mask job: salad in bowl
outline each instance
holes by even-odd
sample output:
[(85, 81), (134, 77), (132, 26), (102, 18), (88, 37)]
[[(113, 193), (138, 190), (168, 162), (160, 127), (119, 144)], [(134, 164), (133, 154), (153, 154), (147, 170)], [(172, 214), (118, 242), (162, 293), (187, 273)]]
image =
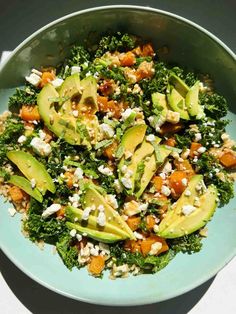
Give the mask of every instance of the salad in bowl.
[(227, 103), (224, 97), (214, 91), (212, 80), (206, 75), (198, 75), (176, 66), (165, 64), (159, 60), (159, 54), (168, 53), (166, 46), (154, 52), (153, 44), (133, 35), (117, 33), (102, 37), (96, 46), (90, 47), (78, 45), (73, 45), (69, 57), (56, 67), (44, 66), (32, 70), (26, 78), (25, 86), (16, 90), (9, 100), (9, 110), (1, 114), (0, 129), (0, 174), (1, 194), (13, 204), (9, 211), (12, 216), (17, 212), (22, 213), (22, 232), (30, 240), (41, 246), (45, 243), (53, 245), (68, 269), (86, 267), (91, 275), (100, 278), (105, 270), (109, 270), (110, 278), (126, 277), (130, 274), (155, 273), (166, 266), (178, 252), (191, 253), (200, 251), (202, 238), (207, 236), (207, 222), (212, 218), (217, 207), (227, 204), (233, 196), (236, 162), (235, 142), (231, 140), (225, 129), (229, 121), (224, 119), (227, 112)]

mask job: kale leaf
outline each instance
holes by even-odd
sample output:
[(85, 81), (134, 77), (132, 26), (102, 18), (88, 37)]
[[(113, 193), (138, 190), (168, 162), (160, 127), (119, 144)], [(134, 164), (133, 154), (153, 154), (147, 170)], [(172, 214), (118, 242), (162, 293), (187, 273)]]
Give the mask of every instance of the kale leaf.
[(172, 250), (173, 250), (177, 253), (179, 252), (186, 253), (190, 254), (198, 252), (201, 250), (202, 244), (201, 242), (202, 238), (199, 234), (200, 233), (191, 233), (193, 234), (183, 236), (183, 237), (178, 238), (174, 239), (168, 241), (168, 243)]
[(8, 103), (8, 107), (11, 112), (19, 112), (19, 111), (23, 104), (24, 105), (33, 105), (37, 104), (37, 100), (38, 90), (36, 87), (26, 85), (23, 89), (17, 88), (15, 92), (9, 99)]
[(203, 107), (204, 107), (204, 111), (206, 115), (207, 116), (216, 120), (217, 120), (225, 116), (226, 116), (228, 109), (228, 105), (226, 99), (222, 96), (219, 95), (215, 93), (211, 95), (205, 93), (203, 94), (204, 93), (200, 94), (200, 102)]
[(115, 35), (111, 36), (104, 36), (100, 41), (98, 45), (98, 49), (96, 50), (95, 57), (100, 57), (107, 51), (111, 52), (115, 51), (119, 51), (121, 52), (133, 49), (135, 46), (135, 42), (134, 38), (127, 34), (122, 34), (118, 31)]
[(59, 239), (59, 240), (56, 244), (57, 251), (66, 267), (70, 270), (72, 270), (72, 268), (76, 266), (78, 267), (79, 266), (78, 261), (78, 251), (76, 247), (74, 245), (73, 247), (73, 242), (69, 233), (64, 233)]

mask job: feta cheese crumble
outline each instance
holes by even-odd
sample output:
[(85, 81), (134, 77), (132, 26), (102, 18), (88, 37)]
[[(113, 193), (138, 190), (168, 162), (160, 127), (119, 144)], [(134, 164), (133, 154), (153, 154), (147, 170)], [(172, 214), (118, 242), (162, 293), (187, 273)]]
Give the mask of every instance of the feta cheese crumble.
[(83, 170), (79, 167), (77, 167), (74, 173), (74, 176), (78, 179), (83, 179)]
[(37, 153), (42, 156), (48, 156), (51, 152), (51, 148), (50, 144), (46, 143), (41, 139), (39, 137), (35, 137), (31, 140), (30, 144), (36, 153)]
[(100, 126), (100, 128), (102, 132), (107, 138), (111, 138), (113, 137), (115, 133), (113, 128), (109, 124), (103, 123)]
[(119, 208), (118, 207), (118, 203), (115, 195), (111, 194), (107, 194), (106, 197), (106, 199), (110, 206), (114, 208), (115, 209)]
[(130, 178), (123, 177), (125, 178), (121, 178), (121, 181), (125, 188), (130, 189), (132, 188), (132, 182)]
[(191, 205), (184, 205), (182, 208), (182, 213), (186, 216), (190, 215), (191, 213), (195, 211), (196, 207), (195, 207)]
[(61, 205), (59, 204), (52, 204), (51, 206), (47, 207), (47, 208), (44, 212), (43, 210), (42, 217), (45, 218), (46, 218), (51, 215), (55, 213), (59, 210), (61, 209)]
[(151, 245), (151, 250), (149, 251), (149, 255), (156, 255), (158, 252), (162, 247), (162, 243), (160, 242), (156, 242)]
[(100, 211), (97, 217), (97, 221), (98, 225), (103, 226), (105, 226), (106, 222), (106, 217), (104, 212), (102, 211)]
[(165, 196), (169, 196), (171, 194), (171, 190), (166, 186), (163, 185), (161, 189), (161, 193), (165, 195)]
[(55, 88), (58, 88), (63, 84), (64, 80), (60, 78), (56, 78), (50, 82)]
[(102, 165), (98, 167), (98, 171), (104, 175), (108, 176), (112, 176), (113, 174), (112, 170), (110, 168), (106, 167), (103, 166), (105, 165)]
[(150, 134), (146, 136), (146, 140), (149, 142), (154, 142), (155, 140), (155, 135), (154, 134)]
[(13, 217), (17, 212), (13, 206), (12, 208), (8, 208), (8, 211), (11, 217)]
[(30, 84), (34, 86), (38, 86), (41, 80), (41, 77), (38, 75), (34, 73), (29, 74), (31, 75), (25, 77), (26, 81), (30, 83)]
[(18, 143), (22, 144), (23, 143), (25, 142), (27, 138), (26, 137), (25, 135), (21, 135), (18, 139), (18, 141), (17, 139)]

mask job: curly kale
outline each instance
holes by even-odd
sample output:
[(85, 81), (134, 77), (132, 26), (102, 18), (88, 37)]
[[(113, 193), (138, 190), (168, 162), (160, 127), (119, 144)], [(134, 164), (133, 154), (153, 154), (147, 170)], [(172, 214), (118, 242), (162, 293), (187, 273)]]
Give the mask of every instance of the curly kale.
[(66, 229), (64, 222), (53, 217), (42, 218), (43, 205), (33, 199), (31, 199), (27, 220), (24, 223), (24, 229), (29, 235), (30, 240), (34, 242), (42, 240), (46, 242), (46, 243), (55, 244), (58, 240), (62, 233), (64, 233)]
[(95, 53), (95, 57), (101, 57), (105, 52), (110, 51), (108, 52), (119, 51), (121, 52), (133, 49), (135, 46), (135, 39), (129, 35), (127, 34), (122, 34), (118, 31), (115, 35), (111, 36), (104, 36), (100, 41), (98, 45), (98, 48)]
[(33, 105), (37, 103), (37, 101), (38, 89), (35, 87), (26, 85), (23, 89), (17, 88), (14, 94), (9, 98), (8, 107), (11, 112), (19, 112), (19, 110), (22, 106), (23, 105)]
[(199, 234), (200, 233), (191, 233), (193, 234), (183, 236), (183, 237), (178, 238), (167, 241), (173, 251), (177, 253), (179, 252), (186, 253), (190, 254), (198, 252), (201, 250), (202, 244), (201, 242), (202, 238)]
[(73, 245), (73, 242), (69, 233), (64, 233), (59, 239), (57, 243), (56, 244), (57, 251), (66, 267), (70, 270), (72, 270), (72, 268), (76, 266), (78, 267), (79, 266), (78, 261), (78, 252), (77, 248)]
[[(230, 199), (234, 197), (234, 185), (232, 180), (228, 179), (226, 172), (219, 163), (219, 161), (213, 156), (206, 153), (203, 153), (199, 158), (196, 164), (199, 173), (203, 174), (205, 183), (208, 185), (210, 184), (214, 184), (217, 188), (220, 206), (226, 205), (230, 200)], [(223, 174), (224, 180), (222, 180), (219, 176), (219, 172)]]
[(186, 136), (186, 134), (181, 135), (179, 134), (175, 134), (176, 146), (176, 147), (182, 149), (191, 147), (190, 146), (192, 141), (190, 136)]
[(22, 134), (24, 130), (24, 126), (20, 120), (16, 117), (10, 117), (6, 120), (5, 124), (5, 128), (4, 132), (0, 135), (0, 165), (2, 166), (7, 159), (6, 154), (10, 147), (14, 148), (17, 143), (18, 136), (22, 135)]
[(207, 116), (216, 120), (217, 120), (225, 116), (226, 116), (228, 109), (228, 105), (226, 99), (222, 96), (219, 95), (215, 93), (211, 95), (207, 94), (200, 94), (200, 102), (203, 107), (204, 107), (204, 111), (206, 115)]
[(139, 267), (140, 267), (143, 272), (155, 273), (166, 267), (169, 262), (174, 258), (175, 254), (174, 250), (170, 250), (158, 256), (149, 256), (145, 257), (140, 253), (139, 252), (133, 253), (127, 251), (122, 248), (121, 248), (119, 244), (116, 244), (110, 247), (111, 257), (115, 257), (117, 265), (127, 264), (130, 266), (134, 264)]

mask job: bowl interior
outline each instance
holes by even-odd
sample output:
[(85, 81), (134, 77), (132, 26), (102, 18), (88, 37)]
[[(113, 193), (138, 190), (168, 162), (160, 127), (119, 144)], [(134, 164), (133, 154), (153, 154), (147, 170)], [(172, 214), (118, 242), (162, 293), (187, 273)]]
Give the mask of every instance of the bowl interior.
[[(0, 111), (7, 109), (7, 97), (11, 94), (15, 87), (22, 85), (31, 68), (37, 68), (43, 65), (55, 65), (62, 61), (67, 54), (72, 43), (77, 42), (82, 44), (87, 41), (91, 44), (95, 44), (102, 34), (115, 31), (126, 32), (138, 35), (152, 42), (156, 49), (166, 45), (169, 49), (169, 54), (160, 56), (162, 60), (180, 65), (201, 73), (208, 73), (214, 80), (217, 91), (223, 94), (229, 101), (231, 112), (229, 116), (232, 121), (229, 131), (233, 137), (236, 123), (236, 107), (232, 107), (236, 100), (236, 87), (234, 80), (236, 73), (235, 57), (225, 46), (201, 28), (183, 19), (161, 11), (139, 7), (121, 6), (114, 6), (80, 12), (61, 19), (45, 27), (34, 34), (19, 46), (1, 70), (0, 75)], [(30, 276), (47, 287), (73, 298), (94, 303), (114, 305), (133, 305), (150, 303), (167, 299), (176, 296), (193, 288), (210, 278), (236, 254), (236, 230), (234, 222), (236, 218), (236, 200), (234, 199), (223, 209), (218, 210), (209, 226), (209, 236), (204, 242), (202, 252), (189, 256), (180, 254), (162, 271), (154, 275), (143, 275), (136, 277), (130, 277), (124, 281), (119, 279), (115, 281), (109, 280), (107, 275), (101, 281), (88, 276), (86, 270), (68, 272), (57, 255), (53, 255), (51, 247), (46, 247), (43, 252), (20, 234), (20, 217), (11, 219), (7, 211), (9, 205), (0, 200), (1, 209), (0, 214), (0, 245), (3, 250), (14, 263)]]

